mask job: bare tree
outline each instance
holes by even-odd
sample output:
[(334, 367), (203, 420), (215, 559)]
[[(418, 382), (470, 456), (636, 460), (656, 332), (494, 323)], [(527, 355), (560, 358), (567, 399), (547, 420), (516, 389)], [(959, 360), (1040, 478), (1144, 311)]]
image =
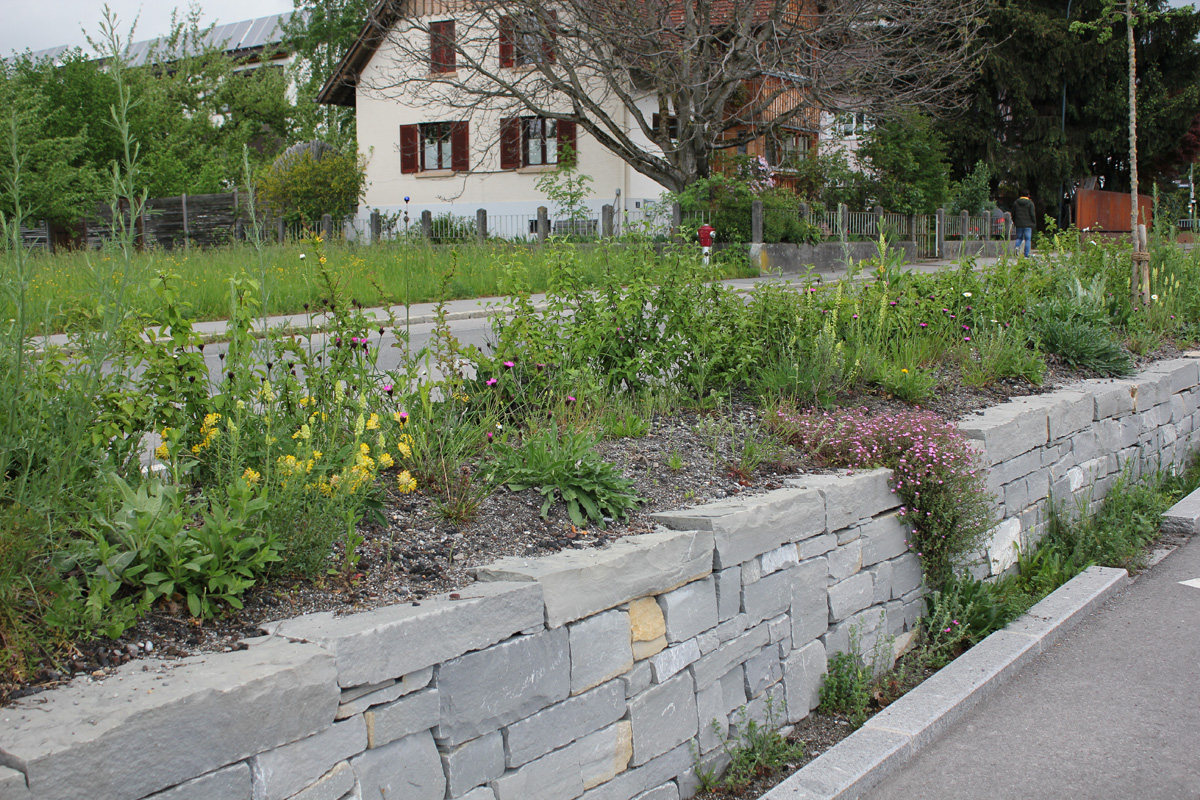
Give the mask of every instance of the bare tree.
[(885, 118), (900, 108), (934, 109), (951, 105), (980, 58), (978, 32), (987, 0), (503, 0), (412, 0), (402, 3), (385, 0), (375, 10), (387, 63), (359, 77), (361, 87), (418, 106), (446, 107), (499, 117), (532, 116), (576, 124), (638, 171), (676, 192), (710, 172), (714, 154), (765, 137), (769, 142), (790, 130), (815, 131), (820, 110), (854, 109)]

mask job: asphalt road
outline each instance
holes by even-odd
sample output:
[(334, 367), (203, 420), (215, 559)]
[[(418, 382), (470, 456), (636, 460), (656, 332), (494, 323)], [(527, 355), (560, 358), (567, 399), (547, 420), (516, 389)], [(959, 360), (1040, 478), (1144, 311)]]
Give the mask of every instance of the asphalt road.
[(1045, 653), (997, 693), (980, 704), (899, 771), (863, 797), (872, 800), (931, 798), (939, 799), (1132, 798), (1139, 800), (1200, 799), (1200, 537), (1196, 537), (1142, 576)]

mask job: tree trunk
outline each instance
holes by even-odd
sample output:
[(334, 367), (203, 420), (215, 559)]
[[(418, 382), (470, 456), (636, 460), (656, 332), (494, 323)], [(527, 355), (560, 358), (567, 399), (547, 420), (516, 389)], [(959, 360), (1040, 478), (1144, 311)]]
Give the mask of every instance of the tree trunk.
[(1133, 7), (1135, 0), (1126, 0), (1126, 11), (1129, 81), (1129, 147), (1131, 191), (1131, 301), (1134, 306), (1138, 306), (1139, 294), (1143, 303), (1149, 303), (1149, 272), (1148, 259), (1141, 249), (1138, 231), (1138, 193), (1139, 186), (1137, 156), (1136, 47), (1135, 40)]

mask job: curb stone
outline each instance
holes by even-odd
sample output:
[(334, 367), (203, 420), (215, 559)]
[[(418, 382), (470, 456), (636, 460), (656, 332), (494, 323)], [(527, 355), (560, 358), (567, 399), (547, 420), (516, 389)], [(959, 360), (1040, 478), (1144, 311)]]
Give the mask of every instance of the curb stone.
[(1027, 664), (1130, 581), (1124, 569), (1090, 567), (1056, 590), (1003, 630), (995, 632), (907, 694), (868, 720), (864, 726), (760, 797), (759, 800), (855, 800), (901, 766), (979, 702), (989, 696)]

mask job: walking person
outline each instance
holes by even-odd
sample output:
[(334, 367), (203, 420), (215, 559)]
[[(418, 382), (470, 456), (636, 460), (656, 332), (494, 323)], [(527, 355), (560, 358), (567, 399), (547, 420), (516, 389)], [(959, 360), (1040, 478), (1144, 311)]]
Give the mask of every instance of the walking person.
[(1014, 203), (1012, 211), (1012, 222), (1016, 232), (1016, 239), (1014, 245), (1014, 252), (1020, 254), (1022, 242), (1024, 243), (1024, 255), (1028, 258), (1031, 254), (1032, 233), (1036, 223), (1035, 208), (1028, 196), (1029, 191), (1022, 191), (1019, 197)]

